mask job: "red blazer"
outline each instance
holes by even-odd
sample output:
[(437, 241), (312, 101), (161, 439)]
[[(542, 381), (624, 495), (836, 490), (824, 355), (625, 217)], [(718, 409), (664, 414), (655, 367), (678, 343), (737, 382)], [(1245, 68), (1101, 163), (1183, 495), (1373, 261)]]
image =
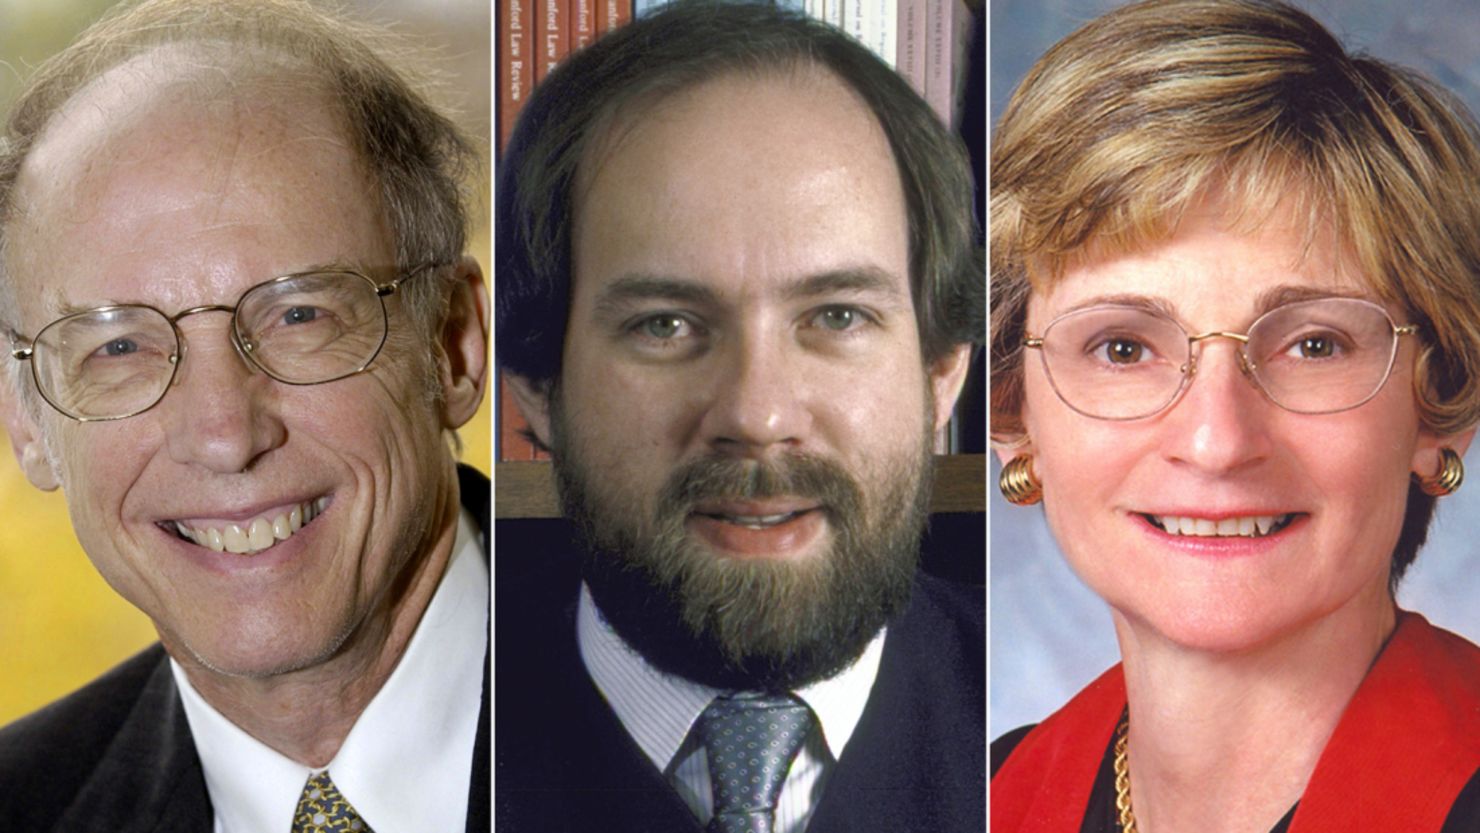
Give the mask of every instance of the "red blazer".
[[(1346, 833), (1363, 830), (1439, 831), (1460, 791), (1480, 766), (1480, 647), (1432, 625), (1419, 615), (1400, 611), (1398, 627), (1348, 705), (1320, 757), (1291, 824), (1289, 833)], [(1127, 701), (1121, 665), (1113, 667), (1024, 737), (991, 781), (991, 830), (996, 833), (1079, 833), (1098, 768)]]

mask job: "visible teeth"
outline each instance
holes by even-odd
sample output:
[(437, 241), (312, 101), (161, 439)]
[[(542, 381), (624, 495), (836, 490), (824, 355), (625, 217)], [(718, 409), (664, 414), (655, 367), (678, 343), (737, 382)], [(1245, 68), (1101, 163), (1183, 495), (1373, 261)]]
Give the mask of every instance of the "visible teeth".
[(797, 513), (782, 513), (772, 515), (756, 516), (726, 515), (722, 516), (725, 522), (757, 529), (776, 525), (793, 517)]
[(1148, 516), (1167, 533), (1178, 535), (1204, 537), (1231, 537), (1235, 536), (1260, 537), (1285, 526), (1293, 517), (1292, 513), (1275, 516), (1247, 516), (1217, 520), (1179, 516)]
[(207, 527), (193, 528), (182, 522), (176, 522), (175, 527), (182, 537), (218, 552), (225, 551), (243, 554), (254, 554), (290, 537), (328, 507), (328, 496), (296, 505), (287, 512), (271, 517), (258, 517), (245, 524), (228, 524), (223, 528)]
[(250, 547), (250, 543), (243, 529), (238, 524), (229, 524), (222, 533), (223, 542), (227, 551), (234, 553), (246, 553)]
[(251, 523), (248, 533), (249, 549), (254, 550), (260, 550), (272, 545), (276, 540), (273, 529), (273, 524), (266, 519), (258, 518)]

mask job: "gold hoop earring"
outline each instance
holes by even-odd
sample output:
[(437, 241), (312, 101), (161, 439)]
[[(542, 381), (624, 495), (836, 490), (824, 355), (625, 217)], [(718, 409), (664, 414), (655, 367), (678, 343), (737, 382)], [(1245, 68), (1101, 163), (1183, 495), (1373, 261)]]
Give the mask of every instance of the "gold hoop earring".
[(1014, 458), (1003, 466), (999, 479), (999, 488), (1004, 497), (1013, 505), (1024, 506), (1036, 504), (1042, 500), (1042, 485), (1033, 475), (1031, 465), (1033, 456), (1024, 454)]
[(1454, 493), (1462, 484), (1464, 476), (1464, 467), (1460, 455), (1452, 449), (1445, 447), (1440, 449), (1441, 465), (1437, 474), (1432, 477), (1424, 477), (1414, 476), (1421, 490), (1427, 495), (1434, 497), (1442, 497)]

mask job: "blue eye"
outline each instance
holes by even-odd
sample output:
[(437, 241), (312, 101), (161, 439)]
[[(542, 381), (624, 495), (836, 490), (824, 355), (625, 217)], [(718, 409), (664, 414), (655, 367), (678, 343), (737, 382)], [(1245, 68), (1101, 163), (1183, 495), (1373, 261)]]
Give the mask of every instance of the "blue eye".
[(851, 333), (871, 323), (877, 323), (877, 319), (858, 307), (846, 305), (831, 305), (820, 308), (813, 312), (808, 320), (809, 326), (836, 333)]
[(824, 328), (835, 331), (845, 331), (853, 327), (860, 317), (858, 311), (847, 307), (829, 307), (819, 312), (815, 320)]
[(681, 335), (687, 326), (687, 322), (683, 317), (672, 314), (658, 314), (643, 319), (637, 327), (642, 335), (659, 340), (671, 340)]
[(132, 354), (137, 352), (139, 348), (137, 343), (131, 339), (119, 338), (106, 343), (102, 348), (104, 355), (112, 357), (121, 356)]
[(310, 322), (318, 318), (319, 311), (317, 308), (309, 306), (295, 306), (290, 308), (283, 314), (282, 321), (286, 325), (302, 324)]

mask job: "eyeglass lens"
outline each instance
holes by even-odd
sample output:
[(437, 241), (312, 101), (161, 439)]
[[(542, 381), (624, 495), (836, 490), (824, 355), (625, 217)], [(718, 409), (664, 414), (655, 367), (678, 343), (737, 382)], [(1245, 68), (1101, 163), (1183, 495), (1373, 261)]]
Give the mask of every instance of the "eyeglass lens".
[[(1392, 321), (1380, 306), (1358, 299), (1333, 298), (1287, 304), (1262, 316), (1249, 328), (1247, 343), (1241, 346), (1241, 368), (1275, 403), (1291, 411), (1310, 414), (1328, 413), (1356, 407), (1372, 397), (1385, 381), (1392, 364), (1397, 340)], [(1105, 305), (1071, 313), (1056, 320), (1042, 334), (1042, 360), (1054, 390), (1070, 407), (1089, 416), (1106, 419), (1134, 419), (1151, 415), (1168, 406), (1179, 394), (1196, 367), (1189, 335), (1177, 322), (1142, 308)]]
[[(240, 298), (233, 320), (236, 336), (247, 360), (277, 380), (297, 385), (331, 381), (363, 370), (379, 351), (387, 331), (385, 311), (373, 282), (354, 273), (316, 273), (287, 277), (255, 286)], [(70, 315), (47, 326), (36, 337), (32, 362), (38, 388), (62, 412), (82, 419), (107, 419), (133, 415), (149, 408), (163, 396), (174, 376), (180, 350), (175, 326), (162, 312), (145, 306), (119, 306)]]

